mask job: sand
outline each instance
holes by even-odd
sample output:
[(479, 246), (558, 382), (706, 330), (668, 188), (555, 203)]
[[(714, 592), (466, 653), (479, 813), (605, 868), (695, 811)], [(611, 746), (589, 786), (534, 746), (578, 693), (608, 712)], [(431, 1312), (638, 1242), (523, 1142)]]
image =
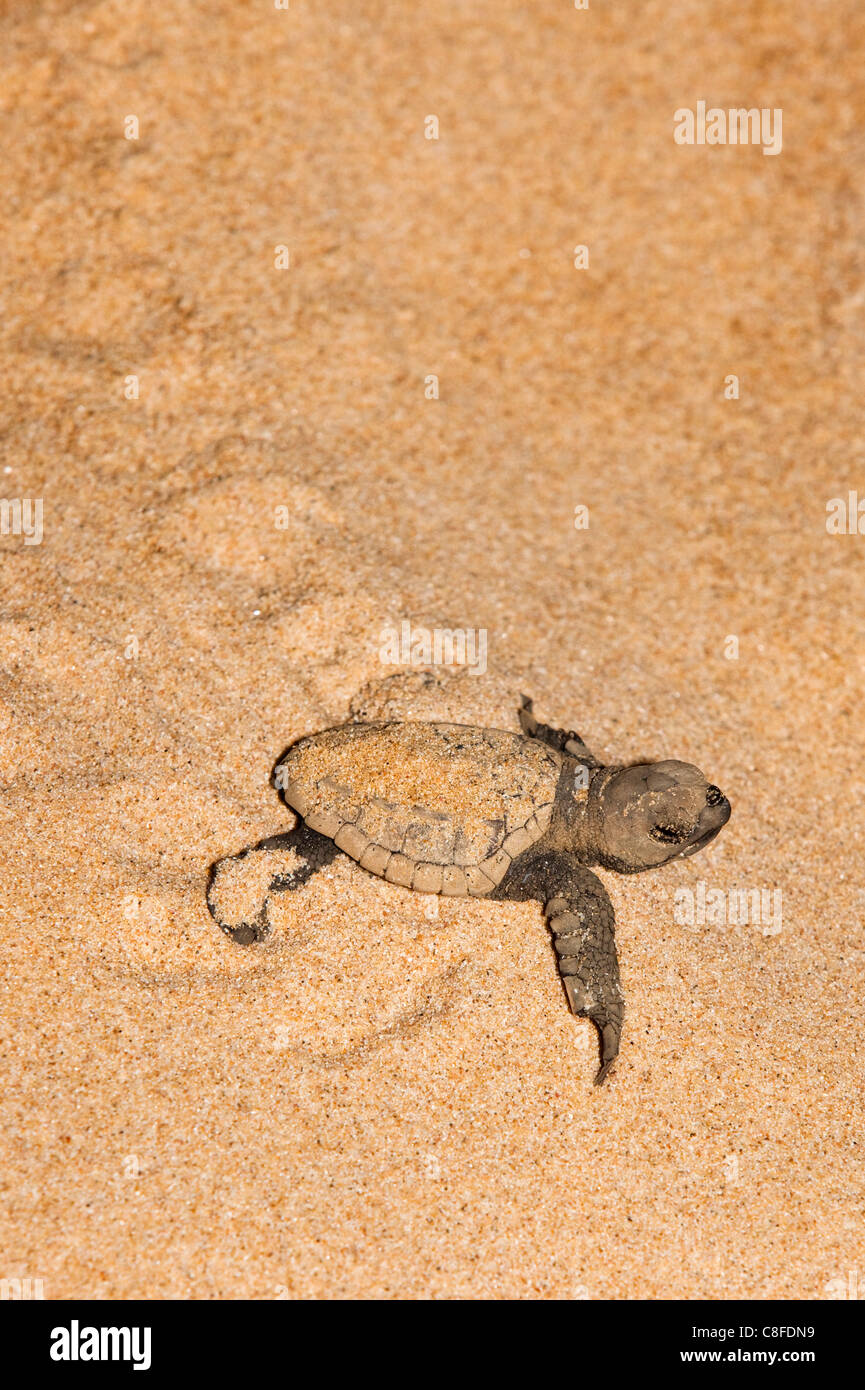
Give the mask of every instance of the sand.
[[(3, 534), (0, 719), (3, 1078), (0, 1093), (1, 1277), (42, 1279), (45, 1298), (821, 1298), (865, 1284), (863, 1151), (864, 536), (827, 533), (826, 502), (865, 485), (863, 442), (863, 12), (855, 0), (792, 6), (773, 0), (711, 12), (701, 3), (402, 5), (142, 2), (2, 5), (5, 247), (0, 267), (3, 497), (44, 500), (42, 543)], [(520, 691), (610, 761), (673, 757), (695, 762), (732, 799), (733, 819), (705, 853), (643, 877), (602, 876), (614, 900), (627, 1011), (621, 1061), (600, 1089), (593, 1028), (570, 1017), (538, 908), (416, 896), (338, 861), (275, 910), (271, 938), (242, 950), (214, 928), (203, 897), (210, 862), (291, 824), (268, 778), (288, 740), (358, 714), (468, 722), (514, 730)], [(783, 149), (676, 144), (673, 111), (697, 104), (783, 108)], [(487, 633), (487, 671), (383, 664), (382, 631), (401, 623)], [(734, 889), (782, 892), (782, 920), (738, 921)], [(682, 923), (683, 889), (717, 893), (721, 921)]]

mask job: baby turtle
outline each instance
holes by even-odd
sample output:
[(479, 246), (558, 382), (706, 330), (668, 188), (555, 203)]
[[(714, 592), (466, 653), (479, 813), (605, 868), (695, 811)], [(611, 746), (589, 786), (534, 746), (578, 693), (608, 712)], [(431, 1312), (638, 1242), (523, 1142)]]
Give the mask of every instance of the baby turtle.
[[(559, 969), (572, 1013), (592, 1019), (599, 1031), (601, 1064), (594, 1082), (601, 1084), (618, 1054), (623, 1013), (611, 900), (590, 865), (622, 873), (636, 873), (693, 854), (709, 844), (730, 817), (730, 802), (695, 767), (678, 761), (602, 766), (577, 734), (538, 723), (530, 700), (523, 696), (519, 716), (522, 734), (456, 724), (408, 722), (351, 723), (297, 740), (283, 755), (274, 771), (275, 782), (301, 821), (294, 828), (213, 865), (206, 898), (213, 918), (237, 943), (248, 944), (267, 935), (269, 894), (296, 889), (342, 851), (367, 870), (395, 884), (423, 892), (541, 903), (551, 931)], [(234, 865), (251, 853), (257, 857), (255, 903), (240, 921), (227, 922), (219, 908)], [(282, 857), (293, 850), (290, 866)]]

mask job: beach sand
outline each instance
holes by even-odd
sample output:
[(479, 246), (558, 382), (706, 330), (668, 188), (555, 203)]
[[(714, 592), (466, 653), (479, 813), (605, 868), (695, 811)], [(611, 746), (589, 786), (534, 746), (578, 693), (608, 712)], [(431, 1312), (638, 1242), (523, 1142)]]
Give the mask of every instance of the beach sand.
[[(45, 1298), (824, 1298), (865, 1283), (863, 1132), (864, 536), (828, 533), (826, 502), (865, 487), (862, 6), (750, 3), (709, 16), (698, 0), (600, 6), (344, 4), (60, 2), (0, 6), (5, 69), (0, 342), (2, 496), (43, 501), (43, 539), (1, 535), (0, 766), (3, 1081), (0, 1090), (0, 1277), (42, 1279)], [(276, 905), (268, 940), (243, 949), (218, 932), (204, 903), (209, 864), (293, 823), (268, 779), (289, 740), (356, 716), (460, 721), (513, 730), (523, 690), (547, 722), (577, 728), (605, 761), (678, 758), (694, 762), (731, 797), (732, 821), (703, 854), (641, 877), (602, 875), (615, 904), (626, 1013), (621, 1059), (600, 1089), (594, 1028), (570, 1017), (539, 907), (423, 897), (368, 876), (344, 857)], [(673, 112), (697, 104), (783, 109), (783, 149), (676, 144)], [(402, 623), (487, 633), (487, 672), (383, 664), (382, 631)], [(781, 892), (782, 921), (680, 923), (683, 889)]]

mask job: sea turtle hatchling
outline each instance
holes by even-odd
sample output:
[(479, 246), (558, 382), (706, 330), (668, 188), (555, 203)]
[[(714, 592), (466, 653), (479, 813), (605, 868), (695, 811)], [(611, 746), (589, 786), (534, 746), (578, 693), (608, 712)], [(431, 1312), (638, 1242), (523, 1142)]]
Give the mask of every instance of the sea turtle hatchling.
[[(599, 1032), (601, 1065), (594, 1081), (600, 1085), (618, 1054), (623, 1013), (611, 900), (590, 865), (622, 873), (636, 873), (693, 854), (709, 844), (730, 817), (729, 801), (697, 768), (679, 761), (602, 766), (577, 734), (540, 724), (526, 696), (519, 711), (521, 734), (449, 723), (396, 722), (350, 723), (299, 739), (283, 754), (274, 771), (275, 783), (300, 820), (294, 828), (213, 865), (206, 898), (213, 918), (239, 944), (261, 940), (269, 931), (268, 902), (271, 893), (297, 889), (341, 851), (372, 873), (403, 887), (428, 893), (541, 903), (551, 932), (559, 969), (572, 1013), (592, 1019)], [(226, 902), (235, 866), (249, 855), (257, 857), (253, 896), (232, 924)]]

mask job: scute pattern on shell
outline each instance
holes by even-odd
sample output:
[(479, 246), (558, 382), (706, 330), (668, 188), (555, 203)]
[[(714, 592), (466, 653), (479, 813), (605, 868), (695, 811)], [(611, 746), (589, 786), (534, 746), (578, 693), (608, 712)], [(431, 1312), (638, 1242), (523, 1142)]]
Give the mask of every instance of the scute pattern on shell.
[(521, 735), (460, 724), (394, 723), (350, 724), (298, 741), (283, 758), (281, 779), (286, 799), (311, 828), (334, 839), (337, 846), (369, 870), (394, 883), (431, 893), (485, 895), (501, 881), (513, 858), (534, 843), (547, 829), (563, 760), (559, 752)]

